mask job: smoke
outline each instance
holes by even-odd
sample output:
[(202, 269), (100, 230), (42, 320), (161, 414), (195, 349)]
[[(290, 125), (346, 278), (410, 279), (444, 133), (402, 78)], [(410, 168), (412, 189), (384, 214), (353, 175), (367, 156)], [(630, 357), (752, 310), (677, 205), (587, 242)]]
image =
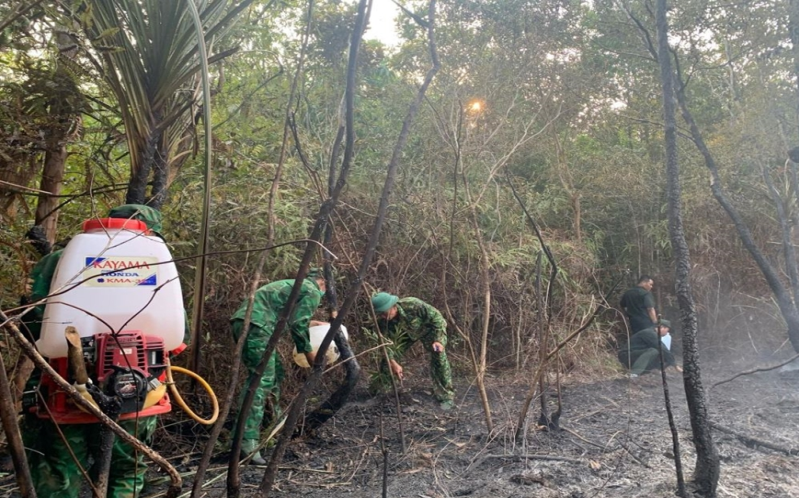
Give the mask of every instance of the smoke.
[(795, 360), (783, 366), (777, 371), (780, 373), (786, 373), (790, 372), (799, 371), (799, 361)]

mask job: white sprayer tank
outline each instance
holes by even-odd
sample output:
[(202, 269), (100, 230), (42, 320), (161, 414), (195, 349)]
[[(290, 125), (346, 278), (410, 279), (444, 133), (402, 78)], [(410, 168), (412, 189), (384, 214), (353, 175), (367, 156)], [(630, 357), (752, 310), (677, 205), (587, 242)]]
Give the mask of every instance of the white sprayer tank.
[(148, 235), (147, 225), (139, 220), (109, 218), (87, 220), (83, 226), (83, 232), (72, 239), (64, 250), (51, 283), (50, 294), (65, 292), (47, 299), (40, 338), (36, 344), (42, 355), (51, 358), (66, 357), (67, 345), (64, 333), (67, 326), (74, 326), (82, 337), (105, 333), (137, 330), (146, 335), (162, 337), (166, 350), (176, 349), (183, 341), (185, 322), (182, 293), (175, 264), (166, 243), (159, 237)]
[[(317, 353), (320, 346), (330, 327), (330, 323), (324, 323), (326, 324), (309, 327), (310, 343), (313, 349), (313, 353)], [(334, 341), (331, 341), (326, 353), (326, 361), (329, 366), (339, 359), (340, 353)], [(296, 364), (303, 368), (311, 368), (304, 354), (298, 353), (295, 345), (293, 352), (293, 358)], [(346, 339), (348, 339), (348, 334), (345, 326), (341, 324), (340, 329)]]

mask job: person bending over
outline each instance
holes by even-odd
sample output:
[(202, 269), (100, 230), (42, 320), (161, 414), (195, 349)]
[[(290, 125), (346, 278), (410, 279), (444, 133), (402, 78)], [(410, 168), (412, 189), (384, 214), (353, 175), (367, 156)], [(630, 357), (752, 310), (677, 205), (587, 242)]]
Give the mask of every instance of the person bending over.
[(401, 381), (404, 376), (403, 367), (397, 362), (413, 344), (419, 341), (429, 353), (434, 395), (444, 411), (453, 408), (454, 390), (452, 385), (451, 370), (445, 349), (447, 342), (446, 321), (437, 309), (419, 299), (412, 297), (399, 298), (389, 293), (379, 292), (372, 297), (372, 304), (378, 316), (378, 324), (382, 334), (394, 342), (394, 346), (388, 349), (390, 369)]

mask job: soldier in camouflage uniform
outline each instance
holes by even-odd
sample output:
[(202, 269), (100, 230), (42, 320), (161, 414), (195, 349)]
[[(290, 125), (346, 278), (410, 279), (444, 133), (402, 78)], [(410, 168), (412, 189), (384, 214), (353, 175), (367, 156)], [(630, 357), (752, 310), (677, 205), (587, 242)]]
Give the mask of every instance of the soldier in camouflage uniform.
[[(256, 374), (257, 367), (263, 358), (267, 345), (279, 318), (280, 313), (286, 305), (295, 280), (289, 279), (270, 283), (259, 288), (254, 296), (250, 327), (242, 353), (242, 359), (249, 373), (246, 386)], [(265, 405), (269, 398), (275, 408), (279, 406), (280, 363), (276, 350), (270, 357), (256, 390), (252, 408), (246, 417), (242, 445), (242, 453), (253, 454), (251, 463), (262, 465), (266, 463), (259, 452), (254, 452), (258, 446)], [(296, 300), (293, 313), (287, 325), (298, 352), (305, 354), (308, 363), (312, 365), (315, 359), (309, 336), (309, 325), (314, 325), (321, 322), (312, 321), (311, 317), (319, 306), (325, 291), (325, 280), (320, 270), (312, 269), (303, 282)], [(231, 319), (233, 334), (236, 341), (241, 336), (248, 303), (246, 298)], [(239, 402), (240, 406), (246, 391), (242, 391)]]
[[(101, 424), (62, 424), (58, 426), (49, 420), (39, 418), (34, 415), (26, 415), (23, 425), (23, 437), (33, 482), (38, 496), (52, 498), (79, 498), (84, 469), (95, 478), (89, 466), (90, 456), (99, 454)], [(109, 475), (108, 498), (134, 498), (139, 496), (144, 484), (147, 467), (143, 455), (139, 454), (128, 444), (116, 438), (112, 448), (112, 462)], [(37, 263), (31, 272), (32, 284), (30, 301), (35, 302), (45, 298), (50, 292), (50, 284), (63, 251), (59, 250), (48, 254)], [(132, 218), (145, 222), (150, 230), (160, 237), (162, 216), (160, 212), (148, 206), (131, 204), (111, 209), (108, 218)], [(157, 425), (157, 417), (152, 416), (118, 422), (120, 426), (149, 446)], [(23, 321), (33, 341), (39, 338), (45, 305), (39, 305), (24, 316)], [(40, 378), (40, 372), (35, 370), (28, 383), (27, 392), (36, 389)]]
[(395, 344), (388, 350), (391, 370), (398, 378), (403, 379), (403, 367), (397, 362), (416, 341), (421, 341), (426, 351), (430, 351), (430, 367), (433, 380), (433, 391), (442, 409), (447, 410), (453, 408), (454, 390), (452, 384), (451, 370), (445, 349), (447, 343), (446, 322), (440, 312), (432, 306), (414, 297), (401, 298), (381, 291), (372, 297), (372, 304), (379, 317), (379, 325), (382, 333)]
[[(100, 435), (100, 424), (62, 424), (58, 426), (47, 420), (29, 418), (25, 423), (23, 435), (33, 481), (38, 496), (53, 498), (79, 498), (83, 476), (81, 470), (69, 452), (71, 448), (81, 467), (95, 480), (97, 476), (88, 467), (90, 455), (99, 455)], [(132, 498), (139, 497), (144, 484), (147, 467), (143, 456), (137, 453), (132, 446), (116, 437), (112, 447), (112, 462), (109, 474), (109, 487), (107, 497), (112, 498)], [(157, 416), (150, 416), (118, 422), (120, 426), (139, 440), (149, 445), (157, 426)], [(59, 433), (59, 428), (64, 438)]]

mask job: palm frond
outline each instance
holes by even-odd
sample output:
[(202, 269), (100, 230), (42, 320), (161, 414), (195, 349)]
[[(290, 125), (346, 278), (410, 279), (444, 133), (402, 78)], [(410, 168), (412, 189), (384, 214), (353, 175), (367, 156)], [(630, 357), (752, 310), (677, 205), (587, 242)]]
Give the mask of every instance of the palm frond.
[(185, 140), (185, 130), (192, 122), (186, 116), (196, 95), (197, 80), (195, 76), (199, 70), (197, 39), (185, 1), (195, 1), (205, 30), (218, 36), (230, 28), (239, 13), (251, 4), (253, 0), (237, 2), (229, 8), (227, 0), (89, 0), (84, 15), (85, 29), (106, 66), (105, 77), (117, 100), (126, 131), (132, 172), (150, 167), (142, 162), (152, 159), (146, 152), (157, 142), (162, 153), (167, 153), (167, 165), (180, 153), (180, 143)]

